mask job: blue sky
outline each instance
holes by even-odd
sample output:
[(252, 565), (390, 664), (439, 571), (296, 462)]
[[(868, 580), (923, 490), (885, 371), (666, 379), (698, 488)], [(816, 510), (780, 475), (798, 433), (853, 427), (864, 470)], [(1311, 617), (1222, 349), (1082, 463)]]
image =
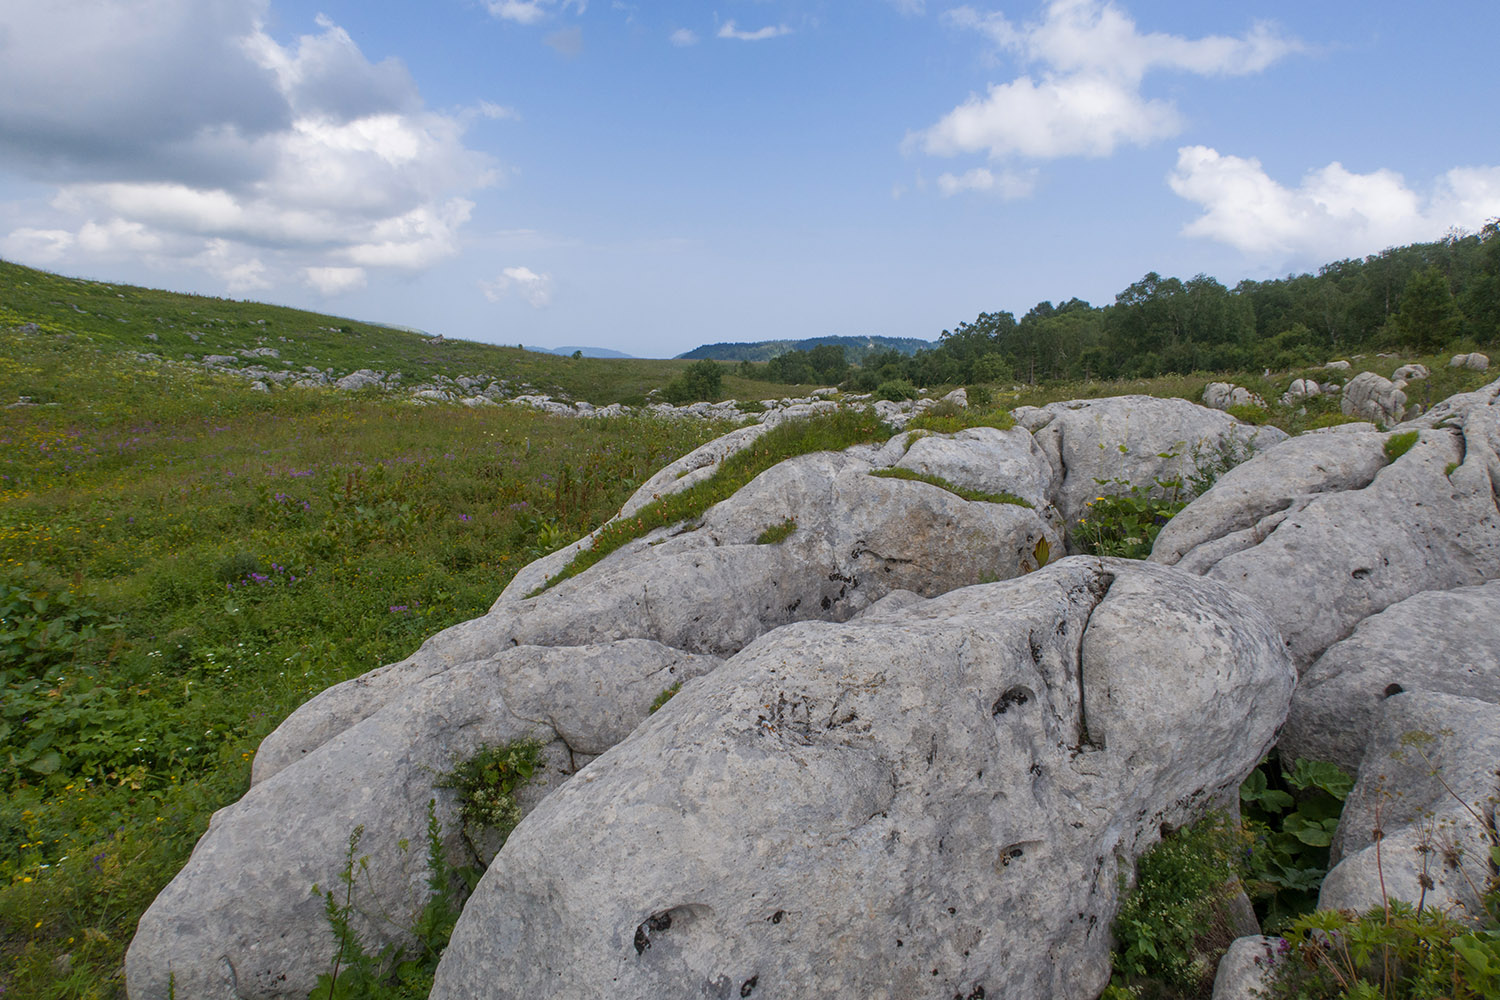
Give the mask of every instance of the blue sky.
[(293, 305), (497, 343), (606, 346), (640, 356), (672, 356), (704, 342), (869, 334), (930, 338), (981, 312), (1079, 296), (1100, 305), (1146, 272), (1262, 279), (1480, 224), (1500, 215), (1500, 134), (1489, 50), (1500, 33), (1500, 4), (1348, 2), (1157, 3), (1095, 0), (961, 5), (905, 0), (628, 3), (603, 0), (428, 0), (420, 4), (287, 0), (54, 0), (0, 4), (0, 257), (71, 274)]

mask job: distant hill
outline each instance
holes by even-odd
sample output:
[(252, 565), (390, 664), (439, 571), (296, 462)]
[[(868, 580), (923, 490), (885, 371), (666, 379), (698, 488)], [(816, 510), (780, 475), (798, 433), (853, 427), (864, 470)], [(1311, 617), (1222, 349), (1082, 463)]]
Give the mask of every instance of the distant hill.
[(527, 345), (525, 350), (562, 356), (570, 356), (579, 351), (583, 357), (594, 358), (631, 358), (635, 356), (610, 349), (584, 346), (566, 346), (551, 348)]
[(870, 354), (890, 350), (909, 355), (936, 346), (933, 342), (912, 338), (897, 338), (878, 336), (825, 336), (800, 340), (776, 340), (755, 342), (721, 343), (703, 345), (678, 356), (679, 359), (701, 359), (762, 362), (792, 350), (808, 350), (821, 345), (832, 344), (844, 347), (846, 359), (857, 364)]

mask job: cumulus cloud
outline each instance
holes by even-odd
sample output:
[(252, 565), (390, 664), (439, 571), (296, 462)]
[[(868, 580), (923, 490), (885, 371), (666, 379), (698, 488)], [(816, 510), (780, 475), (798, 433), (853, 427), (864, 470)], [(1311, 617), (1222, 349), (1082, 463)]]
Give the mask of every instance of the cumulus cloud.
[(999, 53), (1008, 53), (1033, 71), (974, 95), (927, 129), (909, 136), (908, 143), (932, 155), (945, 156), (983, 152), (996, 161), (1014, 157), (1046, 159), (1068, 156), (1108, 157), (1122, 144), (1142, 145), (1180, 133), (1184, 121), (1171, 101), (1146, 97), (1141, 88), (1147, 75), (1156, 71), (1176, 71), (1208, 76), (1242, 75), (1259, 72), (1301, 46), (1262, 23), (1240, 37), (1211, 36), (1195, 39), (1164, 33), (1141, 33), (1130, 17), (1110, 0), (1052, 0), (1038, 22), (1014, 23), (999, 13), (984, 13), (962, 6), (944, 15), (952, 25), (984, 35)]
[(1270, 177), (1257, 159), (1222, 154), (1203, 145), (1180, 148), (1177, 164), (1167, 179), (1174, 193), (1203, 207), (1203, 214), (1183, 229), (1185, 235), (1215, 240), (1275, 263), (1291, 258), (1323, 260), (1368, 254), (1390, 246), (1439, 238), (1451, 228), (1474, 229), (1500, 214), (1500, 167), (1459, 167), (1440, 175), (1425, 194), (1411, 188), (1399, 173), (1383, 169), (1361, 174), (1350, 171), (1338, 162), (1307, 172), (1296, 187), (1287, 187)]
[(490, 160), (464, 146), (464, 122), (477, 115), (498, 118), (515, 114), (493, 103), (450, 116), (426, 110), (408, 71), (395, 59), (371, 64), (345, 30), (320, 15), (316, 31), (283, 45), (263, 30), (266, 0), (57, 0), (0, 11), (0, 168), (57, 185), (44, 216), (4, 238), (5, 253), (25, 262), (74, 264), (130, 256), (160, 267), (197, 266), (239, 293), (289, 281), (330, 288), (366, 266), (416, 271), (458, 251), (458, 232), (473, 207), (466, 195), (496, 180)]
[(722, 39), (732, 39), (744, 41), (760, 41), (791, 34), (793, 30), (785, 24), (771, 25), (752, 31), (746, 31), (738, 29), (734, 20), (728, 20), (720, 28), (716, 36)]
[(692, 29), (680, 28), (675, 31), (669, 36), (669, 40), (674, 46), (683, 47), (691, 46), (698, 43), (699, 37)]
[(961, 175), (945, 173), (937, 178), (938, 187), (943, 196), (949, 197), (966, 192), (976, 192), (990, 194), (1008, 200), (1027, 197), (1034, 192), (1036, 180), (1036, 170), (1021, 172), (1005, 171), (995, 172), (985, 168), (974, 168)]
[(490, 302), (500, 302), (512, 294), (517, 295), (537, 309), (550, 304), (552, 292), (552, 277), (548, 274), (535, 272), (524, 266), (505, 267), (499, 276), (492, 280), (479, 282), (481, 290)]

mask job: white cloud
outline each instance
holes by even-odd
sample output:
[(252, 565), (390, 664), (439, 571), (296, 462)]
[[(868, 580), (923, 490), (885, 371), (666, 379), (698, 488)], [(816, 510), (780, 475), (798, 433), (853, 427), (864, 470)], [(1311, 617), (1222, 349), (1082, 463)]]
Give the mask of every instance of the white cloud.
[[(97, 260), (139, 258), (158, 268), (203, 267), (236, 293), (290, 283), (324, 286), (365, 267), (418, 271), (458, 251), (458, 232), (474, 207), (465, 195), (497, 181), (491, 160), (464, 145), (464, 123), (476, 116), (514, 118), (514, 112), (488, 101), (450, 116), (426, 110), (408, 71), (394, 59), (371, 64), (345, 30), (321, 16), (316, 32), (283, 45), (264, 32), (265, 0), (60, 0), (0, 10), (0, 165), (57, 185), (48, 210), (2, 241), (7, 253), (20, 260), (82, 268)], [(37, 60), (31, 53), (50, 50), (56, 58)]]
[(920, 15), (924, 13), (926, 8), (925, 0), (888, 0), (888, 2), (902, 14), (910, 16)]
[(9, 259), (39, 264), (50, 264), (60, 261), (77, 239), (71, 231), (54, 229), (18, 228), (0, 240), (0, 254)]
[(1212, 36), (1196, 39), (1161, 33), (1142, 34), (1127, 14), (1110, 0), (1052, 0), (1040, 21), (1017, 24), (998, 13), (982, 13), (965, 6), (944, 15), (955, 26), (983, 33), (996, 47), (1038, 70), (974, 95), (927, 129), (907, 137), (909, 144), (938, 157), (983, 152), (996, 161), (1014, 157), (1046, 159), (1068, 156), (1109, 156), (1122, 144), (1143, 145), (1179, 133), (1184, 123), (1172, 101), (1149, 98), (1142, 93), (1143, 79), (1153, 71), (1169, 70), (1205, 75), (1241, 75), (1258, 72), (1301, 46), (1261, 23), (1241, 37)]
[(1489, 219), (1500, 215), (1500, 167), (1465, 167), (1451, 169), (1437, 179), (1426, 196), (1408, 186), (1401, 174), (1383, 169), (1360, 175), (1335, 162), (1307, 173), (1293, 189), (1271, 179), (1257, 159), (1225, 155), (1205, 146), (1183, 147), (1168, 181), (1174, 193), (1203, 207), (1203, 214), (1184, 228), (1183, 234), (1222, 242), (1269, 261), (1331, 259), (1369, 254), (1389, 246), (1439, 238), (1451, 228), (1476, 229)]
[(552, 277), (548, 274), (535, 272), (523, 265), (504, 268), (500, 275), (491, 281), (480, 282), (480, 288), (487, 299), (492, 302), (499, 302), (512, 294), (518, 295), (536, 309), (550, 304), (552, 292)]
[(570, 7), (575, 9), (581, 16), (586, 10), (588, 0), (485, 0), (485, 6), (494, 17), (524, 25), (537, 24), (551, 16), (555, 11), (565, 11)]
[(946, 173), (938, 176), (937, 185), (944, 198), (970, 191), (991, 194), (1006, 200), (1028, 197), (1034, 192), (1036, 180), (1036, 170), (1022, 172), (1002, 171), (997, 173), (985, 168), (974, 168), (961, 175)]
[(490, 120), (520, 120), (521, 116), (519, 112), (513, 108), (488, 101), (480, 101), (477, 107), (473, 109), (471, 113)]
[(744, 31), (736, 28), (735, 20), (729, 20), (723, 24), (717, 34), (720, 39), (734, 39), (744, 41), (760, 41), (791, 34), (793, 30), (785, 24), (771, 25), (752, 31)]
[(307, 282), (325, 296), (332, 296), (364, 287), (366, 283), (366, 271), (359, 267), (307, 267), (304, 272)]
[(259, 258), (227, 240), (213, 239), (190, 263), (202, 268), (221, 280), (231, 294), (242, 294), (272, 287), (273, 283), (269, 280), (267, 267)]
[(691, 46), (698, 43), (699, 37), (692, 29), (680, 28), (675, 31), (669, 36), (669, 40), (674, 46), (683, 47)]

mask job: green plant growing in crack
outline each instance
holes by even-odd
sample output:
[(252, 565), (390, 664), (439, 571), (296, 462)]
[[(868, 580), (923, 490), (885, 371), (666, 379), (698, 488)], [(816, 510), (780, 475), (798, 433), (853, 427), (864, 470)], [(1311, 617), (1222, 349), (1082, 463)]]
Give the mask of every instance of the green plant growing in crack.
[[(365, 827), (359, 825), (351, 832), (337, 886), (325, 890), (314, 884), (313, 892), (323, 898), (326, 918), (338, 946), (330, 970), (320, 975), (308, 1000), (418, 1000), (429, 995), (436, 969), (466, 900), (483, 872), (480, 864), (456, 866), (446, 860), (434, 798), (427, 803), (426, 856), (428, 898), (415, 915), (404, 921), (382, 912), (373, 918), (396, 929), (416, 946), (405, 948), (393, 941), (372, 954), (361, 940), (354, 924), (356, 916), (371, 917), (355, 902), (360, 875), (369, 878), (369, 856), (358, 853)], [(494, 833), (500, 847), (521, 818), (517, 794), (542, 766), (542, 741), (525, 739), (496, 746), (482, 745), (476, 754), (439, 777), (436, 786), (457, 791), (464, 840), (477, 862), (480, 856), (473, 841), (484, 833)], [(409, 847), (405, 839), (398, 844), (404, 853)]]
[[(417, 1000), (429, 995), (437, 967), (477, 873), (462, 872), (447, 863), (442, 847), (441, 826), (435, 813), (435, 800), (429, 800), (427, 808), (427, 884), (431, 894), (420, 911), (401, 928), (416, 946), (406, 949), (391, 941), (374, 954), (367, 950), (354, 926), (355, 916), (364, 915), (356, 902), (356, 888), (361, 874), (368, 877), (369, 857), (358, 853), (365, 826), (357, 826), (351, 833), (336, 888), (322, 889), (315, 885), (312, 891), (323, 896), (326, 919), (338, 945), (330, 970), (319, 975), (308, 1000)], [(377, 915), (383, 922), (400, 926), (388, 913)]]
[(498, 745), (481, 745), (473, 756), (457, 764), (437, 781), (436, 787), (453, 789), (458, 796), (463, 837), (477, 859), (480, 855), (475, 844), (477, 837), (486, 834), (497, 836), (502, 844), (521, 819), (521, 809), (517, 796), (541, 767), (543, 742), (533, 739), (521, 739)]
[(878, 478), (886, 478), (925, 483), (937, 487), (968, 501), (985, 502), (1014, 505), (1034, 510), (1034, 504), (1021, 497), (1007, 492), (995, 493), (972, 489), (955, 484), (935, 475), (920, 473), (906, 468), (891, 467), (872, 470), (868, 475)]
[(654, 714), (660, 709), (680, 691), (682, 685), (680, 681), (664, 689), (654, 700), (649, 708), (648, 714)]
[(766, 528), (756, 539), (756, 544), (761, 545), (777, 544), (787, 538), (796, 531), (798, 526), (795, 518), (789, 518), (780, 523)]
[(1388, 461), (1393, 462), (1409, 451), (1417, 442), (1419, 438), (1419, 431), (1411, 430), (1391, 435), (1385, 439), (1383, 449)]

